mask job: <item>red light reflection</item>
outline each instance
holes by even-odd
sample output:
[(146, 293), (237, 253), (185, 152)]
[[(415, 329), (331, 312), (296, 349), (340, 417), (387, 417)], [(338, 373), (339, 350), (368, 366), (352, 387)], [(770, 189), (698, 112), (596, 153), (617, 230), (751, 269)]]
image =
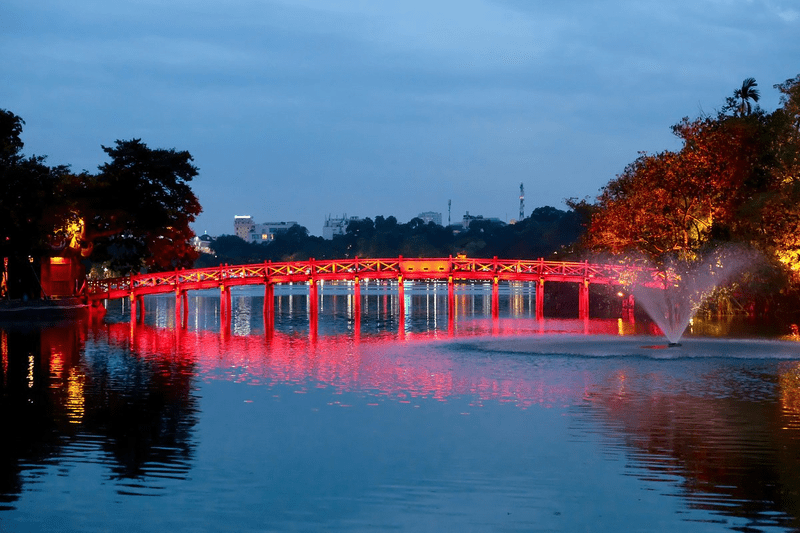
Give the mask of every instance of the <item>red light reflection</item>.
[[(339, 335), (332, 336), (289, 334), (275, 331), (270, 336), (222, 334), (206, 330), (163, 329), (147, 325), (112, 324), (105, 327), (111, 344), (127, 346), (142, 357), (155, 359), (163, 364), (165, 358), (172, 359), (183, 368), (194, 367), (197, 376), (205, 380), (221, 379), (257, 385), (289, 384), (331, 386), (344, 391), (368, 391), (400, 399), (429, 397), (441, 400), (464, 395), (474, 396), (480, 401), (512, 402), (524, 407), (535, 404), (559, 405), (584, 395), (592, 376), (566, 378), (555, 371), (540, 370), (533, 376), (515, 372), (512, 362), (493, 364), (490, 369), (471, 358), (466, 360), (455, 350), (443, 345), (434, 348), (430, 345), (448, 334), (437, 330), (426, 333), (387, 333), (367, 336)], [(508, 335), (519, 335), (519, 320), (499, 321), (477, 321), (460, 333), (459, 337), (483, 336), (495, 331)], [(568, 321), (560, 326), (573, 333), (589, 329), (593, 333), (617, 334), (617, 320), (606, 323), (593, 321), (591, 329), (582, 321)]]

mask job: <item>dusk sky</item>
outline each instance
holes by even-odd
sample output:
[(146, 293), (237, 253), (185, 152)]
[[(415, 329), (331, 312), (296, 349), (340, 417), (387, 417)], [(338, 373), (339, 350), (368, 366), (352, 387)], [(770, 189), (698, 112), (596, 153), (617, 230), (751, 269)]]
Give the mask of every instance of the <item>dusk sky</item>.
[(800, 73), (800, 2), (796, 0), (571, 0), (560, 2), (509, 0), (284, 0), (139, 0), (4, 0), (0, 6), (1, 107), (24, 118), (25, 155), (47, 155), (49, 165), (70, 164), (75, 171), (95, 171), (106, 159), (101, 147), (120, 139), (141, 138), (149, 147), (189, 150), (201, 174), (191, 184), (204, 209), (193, 227), (198, 234), (232, 234), (234, 215), (252, 215), (256, 222), (295, 220), (320, 236), (325, 216), (394, 216), (403, 223), (424, 211), (441, 211), (446, 224), (448, 200), (452, 200), (452, 221), (460, 221), (465, 212), (508, 220), (518, 217), (520, 182), (526, 187), (526, 214), (544, 204), (565, 209), (564, 198), (593, 196), (642, 151), (655, 152), (679, 146), (669, 127), (685, 116), (712, 115), (748, 76), (757, 79), (762, 109), (775, 110), (779, 95), (772, 86)]

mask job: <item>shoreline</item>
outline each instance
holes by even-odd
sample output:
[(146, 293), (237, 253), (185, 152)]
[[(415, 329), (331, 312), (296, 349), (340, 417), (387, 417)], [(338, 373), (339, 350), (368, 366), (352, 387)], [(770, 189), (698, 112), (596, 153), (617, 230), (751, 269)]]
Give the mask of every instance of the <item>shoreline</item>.
[(79, 298), (63, 298), (65, 299), (35, 300), (0, 300), (0, 322), (38, 321), (79, 318), (89, 312), (90, 304)]

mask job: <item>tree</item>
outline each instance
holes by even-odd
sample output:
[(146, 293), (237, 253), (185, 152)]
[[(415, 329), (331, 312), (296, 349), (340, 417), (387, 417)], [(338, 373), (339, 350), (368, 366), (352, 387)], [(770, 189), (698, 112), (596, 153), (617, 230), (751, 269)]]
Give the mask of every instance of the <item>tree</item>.
[(21, 151), (24, 145), (20, 137), (24, 120), (20, 117), (9, 111), (0, 108), (0, 165), (5, 169), (22, 158)]
[(72, 174), (67, 166), (47, 167), (44, 156), (23, 156), (21, 134), (24, 121), (13, 113), (0, 108), (0, 258), (8, 259), (9, 291), (12, 297), (38, 294), (37, 272), (39, 258), (54, 255), (74, 255), (105, 265), (120, 272), (137, 271), (142, 268), (161, 270), (192, 265), (197, 254), (190, 244), (193, 233), (189, 225), (202, 210), (188, 183), (198, 173), (188, 152), (149, 149), (141, 140), (117, 141), (114, 147), (102, 147), (112, 160), (100, 166), (97, 176), (88, 173)]
[(678, 152), (666, 151), (656, 154), (642, 154), (619, 176), (604, 187), (593, 212), (586, 243), (591, 249), (609, 251), (615, 254), (630, 252), (643, 252), (652, 260), (658, 261), (668, 255), (677, 255), (687, 261), (711, 241), (730, 238), (735, 229), (741, 208), (765, 182), (768, 162), (767, 122), (761, 113), (754, 113), (745, 117), (721, 115), (715, 118), (684, 119), (673, 127), (673, 131), (684, 143)]
[(757, 83), (754, 78), (750, 77), (745, 79), (742, 84), (742, 87), (734, 91), (734, 98), (739, 101), (738, 108), (738, 112), (740, 116), (749, 115), (752, 111), (751, 99), (755, 103), (759, 102), (760, 94), (757, 88), (756, 90)]
[(760, 248), (767, 256), (775, 259), (788, 270), (789, 277), (796, 286), (800, 286), (800, 75), (773, 86), (781, 92), (780, 107), (768, 117), (767, 127), (769, 143), (764, 165), (766, 171), (756, 192), (743, 204), (736, 229), (739, 234)]
[(189, 225), (202, 210), (199, 202), (188, 184), (198, 173), (190, 152), (148, 148), (139, 138), (125, 141), (117, 140), (114, 147), (101, 147), (112, 160), (99, 166), (100, 173), (94, 176), (85, 174), (75, 178), (71, 184), (71, 195), (77, 199), (77, 210), (83, 221), (83, 255), (97, 262), (107, 263), (110, 269), (122, 272), (138, 271), (143, 268), (154, 270), (163, 270), (191, 266), (198, 255), (189, 243), (194, 234)]
[(37, 274), (39, 257), (49, 252), (53, 239), (55, 219), (59, 207), (63, 202), (59, 184), (66, 171), (65, 167), (50, 168), (45, 163), (45, 158), (40, 156), (25, 157), (22, 153), (23, 143), (20, 137), (24, 120), (9, 111), (0, 109), (0, 198), (0, 261), (8, 260), (9, 295), (13, 298), (35, 295), (39, 293)]

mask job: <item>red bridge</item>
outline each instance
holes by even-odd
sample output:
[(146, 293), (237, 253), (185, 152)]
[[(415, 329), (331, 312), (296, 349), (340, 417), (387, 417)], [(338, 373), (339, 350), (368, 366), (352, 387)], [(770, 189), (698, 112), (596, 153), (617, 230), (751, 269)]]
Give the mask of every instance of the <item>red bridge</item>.
[[(392, 259), (351, 259), (294, 261), (243, 265), (224, 265), (219, 267), (158, 273), (132, 275), (128, 277), (93, 280), (88, 283), (87, 293), (90, 300), (129, 298), (131, 303), (131, 318), (135, 321), (137, 307), (141, 307), (143, 295), (173, 293), (176, 297), (176, 314), (188, 315), (188, 300), (186, 292), (190, 290), (219, 289), (221, 300), (220, 308), (222, 317), (230, 318), (231, 300), (230, 289), (237, 286), (250, 285), (265, 285), (264, 312), (266, 318), (273, 314), (274, 285), (286, 283), (307, 283), (309, 288), (309, 298), (316, 302), (318, 297), (318, 281), (348, 281), (354, 283), (355, 301), (360, 302), (360, 282), (368, 280), (395, 280), (400, 294), (400, 305), (404, 305), (404, 280), (441, 280), (447, 282), (449, 301), (452, 306), (455, 282), (492, 282), (493, 292), (492, 306), (493, 314), (497, 312), (498, 286), (500, 282), (536, 282), (536, 319), (543, 317), (545, 283), (579, 283), (579, 319), (589, 319), (589, 284), (622, 285), (622, 278), (630, 277), (631, 267), (622, 265), (594, 264), (583, 262), (563, 262), (539, 260), (515, 260), (458, 258), (406, 258), (400, 257)], [(629, 313), (633, 308), (633, 295), (628, 295), (622, 309)], [(312, 314), (318, 306), (310, 304)]]

